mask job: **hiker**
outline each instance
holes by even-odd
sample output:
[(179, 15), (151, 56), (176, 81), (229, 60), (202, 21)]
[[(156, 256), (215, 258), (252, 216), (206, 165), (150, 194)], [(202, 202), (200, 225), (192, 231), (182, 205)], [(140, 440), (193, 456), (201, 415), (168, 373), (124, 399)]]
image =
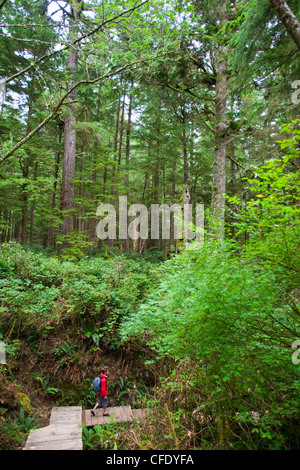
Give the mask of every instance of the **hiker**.
[(100, 390), (98, 400), (95, 406), (91, 412), (91, 413), (94, 417), (95, 415), (94, 411), (101, 405), (102, 405), (103, 409), (103, 416), (107, 417), (110, 415), (106, 412), (107, 410), (108, 403), (107, 394), (107, 387), (108, 371), (108, 367), (104, 367), (101, 371), (100, 375), (101, 381), (100, 386)]

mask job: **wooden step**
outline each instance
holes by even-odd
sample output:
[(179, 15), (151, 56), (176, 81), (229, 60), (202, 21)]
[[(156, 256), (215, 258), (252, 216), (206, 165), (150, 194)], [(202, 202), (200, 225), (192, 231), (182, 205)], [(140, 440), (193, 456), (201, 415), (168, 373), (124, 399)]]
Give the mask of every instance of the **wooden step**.
[(53, 408), (50, 419), (50, 424), (46, 427), (39, 429), (30, 431), (24, 450), (83, 450), (82, 437), (82, 424), (88, 427), (98, 425), (109, 424), (115, 422), (130, 422), (137, 419), (145, 419), (147, 412), (144, 410), (132, 410), (130, 406), (123, 406), (121, 407), (111, 407), (106, 409), (110, 416), (105, 418), (103, 415), (103, 409), (95, 409), (95, 417), (91, 415), (91, 410), (84, 410), (80, 407), (59, 407)]
[(81, 425), (82, 421), (82, 407), (78, 407), (73, 406), (75, 407), (56, 407), (52, 409), (52, 411), (50, 419), (50, 424), (64, 424), (62, 423), (71, 424), (77, 424)]
[(113, 422), (123, 422), (128, 421), (130, 422), (136, 419), (144, 419), (146, 416), (146, 410), (134, 410), (129, 406), (124, 406), (122, 407), (113, 407), (107, 408), (107, 412), (109, 415), (109, 417), (103, 417), (103, 409), (99, 409), (99, 408), (95, 410), (95, 416), (91, 415), (91, 410), (84, 410), (82, 413), (82, 420), (83, 424), (87, 427), (91, 427), (96, 425), (100, 425), (109, 424)]
[(30, 431), (24, 450), (82, 450), (82, 407), (57, 407), (52, 410), (49, 426), (39, 429)]

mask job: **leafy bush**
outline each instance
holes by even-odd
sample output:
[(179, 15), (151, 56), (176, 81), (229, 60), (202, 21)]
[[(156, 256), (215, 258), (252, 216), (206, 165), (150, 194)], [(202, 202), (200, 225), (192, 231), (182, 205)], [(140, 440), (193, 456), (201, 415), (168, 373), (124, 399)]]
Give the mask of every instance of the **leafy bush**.
[(2, 245), (0, 253), (0, 294), (1, 308), (0, 312), (2, 327), (6, 337), (29, 334), (32, 343), (40, 336), (47, 333), (49, 329), (54, 328), (67, 322), (71, 324), (74, 331), (83, 335), (87, 332), (87, 338), (98, 344), (100, 340), (108, 344), (118, 346), (117, 331), (120, 319), (128, 314), (141, 300), (150, 285), (154, 283), (157, 277), (155, 265), (139, 257), (135, 259), (129, 259), (121, 256), (106, 260), (100, 257), (96, 258), (84, 258), (77, 262), (63, 261), (57, 257), (49, 257), (44, 254), (31, 251), (12, 242)]
[[(260, 265), (254, 265), (246, 258), (236, 258), (229, 248), (220, 250), (208, 243), (200, 253), (186, 253), (166, 263), (164, 280), (143, 305), (122, 326), (123, 339), (134, 338), (144, 332), (146, 341), (157, 351), (158, 357), (172, 357), (181, 361), (187, 358), (199, 368), (196, 385), (189, 392), (189, 399), (183, 409), (198, 413), (203, 406), (206, 415), (213, 416), (214, 426), (210, 425), (210, 432), (215, 431), (215, 445), (218, 441), (219, 418), (224, 428), (224, 421), (229, 423), (231, 442), (236, 432), (248, 443), (249, 448), (281, 447), (288, 441), (297, 442), (293, 434), (299, 408), (297, 396), (299, 389), (297, 370), (291, 359), (291, 344), (300, 332), (292, 311), (282, 295), (283, 286), (278, 275)], [(182, 390), (183, 382), (179, 381), (177, 390)], [(253, 421), (253, 414), (259, 416), (258, 422)], [(239, 429), (241, 421), (247, 430)], [(198, 397), (199, 393), (202, 399), (200, 404)]]
[(299, 285), (299, 273), (300, 259), (299, 248), (300, 226), (300, 208), (299, 204), (300, 196), (299, 143), (300, 137), (299, 120), (295, 120), (290, 124), (283, 126), (281, 132), (286, 134), (286, 138), (278, 142), (281, 146), (282, 154), (281, 158), (268, 160), (264, 166), (253, 168), (254, 177), (246, 179), (247, 184), (252, 196), (246, 203), (238, 197), (228, 198), (231, 205), (231, 214), (236, 230), (237, 236), (248, 234), (248, 240), (246, 246), (247, 254), (254, 259), (259, 259), (266, 265), (271, 265), (273, 270), (277, 267), (283, 267), (286, 281), (290, 287)]
[(299, 242), (300, 223), (298, 150), (297, 145), (300, 135), (295, 122), (282, 130), (293, 134), (293, 138), (280, 141), (285, 155), (280, 159), (267, 162), (263, 167), (255, 169), (255, 177), (247, 181), (255, 195), (246, 203), (235, 198), (229, 202), (237, 207), (234, 214), (238, 235), (246, 231), (249, 235), (245, 244), (237, 243), (236, 239), (227, 240), (221, 247), (207, 237), (202, 250), (183, 253), (165, 263), (159, 286), (150, 293), (145, 303), (122, 323), (121, 334), (124, 340), (138, 338), (143, 333), (145, 341), (157, 352), (158, 358), (173, 358), (181, 364), (184, 360), (187, 373), (196, 372), (188, 387), (189, 400), (180, 408), (182, 391), (186, 388), (185, 371), (176, 369), (173, 381), (169, 380), (167, 390), (162, 383), (161, 403), (168, 398), (170, 390), (174, 401), (168, 404), (175, 411), (189, 411), (185, 422), (195, 426), (194, 418), (199, 418), (196, 428), (200, 447), (264, 449), (297, 448), (300, 434), (296, 426), (299, 413), (299, 365), (293, 363), (291, 345), (300, 336), (299, 319), (299, 275), (300, 271)]

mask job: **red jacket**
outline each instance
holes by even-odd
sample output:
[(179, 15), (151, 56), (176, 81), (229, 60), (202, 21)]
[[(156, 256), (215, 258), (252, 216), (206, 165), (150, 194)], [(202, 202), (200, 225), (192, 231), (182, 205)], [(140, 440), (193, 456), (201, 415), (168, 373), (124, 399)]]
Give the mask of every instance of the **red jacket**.
[(101, 382), (101, 386), (99, 394), (100, 397), (106, 397), (107, 395), (107, 376), (106, 376), (102, 373), (100, 373)]

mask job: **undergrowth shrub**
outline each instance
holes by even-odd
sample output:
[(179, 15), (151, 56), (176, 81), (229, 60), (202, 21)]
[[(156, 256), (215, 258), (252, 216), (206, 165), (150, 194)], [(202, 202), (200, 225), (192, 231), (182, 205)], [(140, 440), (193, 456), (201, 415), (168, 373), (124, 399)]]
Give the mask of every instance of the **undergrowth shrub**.
[[(284, 293), (285, 285), (281, 280), (278, 269), (274, 272), (260, 265), (254, 265), (245, 257), (237, 256), (224, 246), (220, 251), (213, 245), (207, 244), (201, 252), (185, 253), (166, 263), (164, 280), (149, 296), (147, 300), (122, 326), (123, 338), (133, 340), (144, 333), (148, 343), (157, 353), (158, 357), (167, 359), (171, 356), (182, 362), (185, 358), (197, 365), (197, 377), (191, 380), (194, 384), (188, 394), (188, 399), (177, 409), (178, 403), (183, 401), (184, 371), (178, 373), (179, 380), (169, 381), (167, 385), (177, 392), (177, 400), (167, 405), (178, 412), (181, 408), (188, 417), (198, 413), (211, 417), (208, 432), (203, 432), (201, 424), (196, 431), (199, 447), (208, 441), (219, 447), (226, 446), (230, 441), (233, 447), (262, 448), (277, 448), (297, 446), (296, 422), (299, 411), (299, 370), (297, 365), (293, 364), (291, 347), (293, 340), (299, 336), (299, 325)], [(208, 424), (203, 417), (203, 427)], [(297, 298), (292, 301), (297, 305)], [(218, 437), (220, 431), (223, 437)]]
[(71, 330), (84, 337), (93, 344), (101, 341), (111, 347), (118, 347), (119, 343), (117, 330), (121, 319), (136, 307), (150, 286), (157, 281), (156, 266), (140, 257), (134, 260), (121, 256), (106, 260), (100, 257), (96, 258), (84, 258), (77, 262), (63, 261), (57, 257), (52, 257), (26, 249), (16, 243), (12, 242), (2, 245), (0, 252), (0, 300), (1, 304), (0, 315), (2, 330), (5, 338), (24, 336), (29, 333), (34, 344), (34, 334), (38, 336), (47, 335), (49, 330), (63, 324), (71, 324)]
[[(159, 408), (164, 401), (174, 413), (182, 413), (186, 429), (197, 436), (196, 443), (201, 448), (284, 449), (299, 448), (299, 432), (297, 425), (300, 410), (299, 399), (299, 362), (292, 359), (294, 341), (300, 338), (299, 317), (299, 275), (300, 269), (299, 246), (300, 215), (299, 202), (299, 145), (300, 132), (296, 121), (282, 128), (284, 132), (291, 132), (292, 138), (281, 141), (283, 157), (271, 160), (262, 167), (253, 169), (254, 177), (247, 181), (253, 195), (249, 201), (231, 200), (237, 239), (228, 239), (221, 245), (208, 236), (202, 249), (183, 253), (166, 262), (162, 270), (159, 286), (150, 292), (145, 302), (123, 321), (120, 332), (123, 340), (139, 341), (143, 334), (145, 343), (152, 348), (160, 359), (187, 361), (186, 370), (175, 369), (172, 377), (162, 382)], [(185, 376), (194, 370), (196, 376), (189, 381), (188, 400), (184, 402)], [(169, 389), (174, 400), (168, 401)], [(177, 440), (184, 442), (181, 432)], [(240, 236), (247, 232), (247, 237)]]

